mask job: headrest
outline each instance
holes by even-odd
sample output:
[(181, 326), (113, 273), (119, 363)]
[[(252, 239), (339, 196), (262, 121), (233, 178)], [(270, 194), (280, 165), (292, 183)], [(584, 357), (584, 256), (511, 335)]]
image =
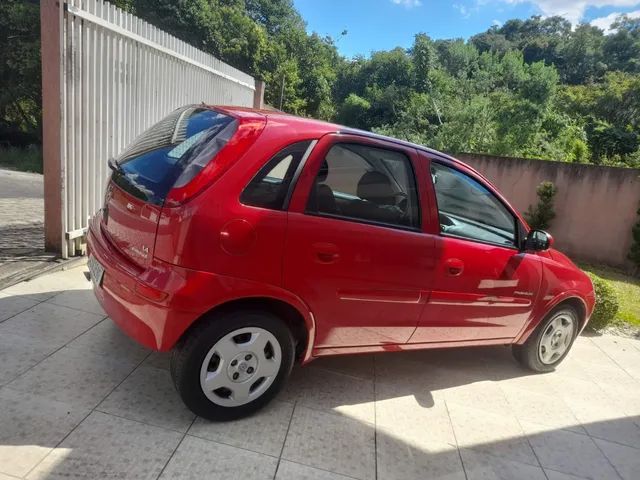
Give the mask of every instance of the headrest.
[(371, 171), (364, 174), (361, 178), (358, 184), (357, 193), (359, 197), (379, 205), (391, 205), (394, 203), (395, 195), (391, 182), (388, 176), (378, 171)]

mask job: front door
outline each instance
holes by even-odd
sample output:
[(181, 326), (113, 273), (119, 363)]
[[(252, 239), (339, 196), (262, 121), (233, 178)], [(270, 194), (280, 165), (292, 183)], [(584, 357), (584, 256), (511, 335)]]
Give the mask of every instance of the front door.
[(405, 344), (414, 331), (430, 290), (434, 271), (434, 237), (421, 233), (422, 215), (421, 202), (425, 201), (425, 189), (417, 189), (415, 150), (377, 140), (345, 135), (329, 135), (322, 138), (307, 162), (297, 184), (290, 206), (284, 260), (284, 286), (305, 300), (313, 313), (316, 323), (315, 348), (333, 348), (361, 346)]
[(445, 161), (440, 162), (431, 160), (429, 185), (437, 207), (435, 251), (437, 259), (433, 290), (421, 316), (418, 328), (409, 343), (511, 339), (519, 333), (532, 312), (542, 282), (542, 264), (537, 256), (521, 252), (518, 247), (518, 218), (483, 180), (469, 170)]

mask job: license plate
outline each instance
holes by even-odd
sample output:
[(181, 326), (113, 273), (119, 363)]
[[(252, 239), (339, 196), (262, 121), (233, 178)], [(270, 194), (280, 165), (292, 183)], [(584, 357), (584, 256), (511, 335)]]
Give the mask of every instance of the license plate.
[(97, 286), (100, 286), (104, 275), (104, 268), (97, 260), (94, 256), (89, 256), (88, 262), (88, 266), (92, 282)]

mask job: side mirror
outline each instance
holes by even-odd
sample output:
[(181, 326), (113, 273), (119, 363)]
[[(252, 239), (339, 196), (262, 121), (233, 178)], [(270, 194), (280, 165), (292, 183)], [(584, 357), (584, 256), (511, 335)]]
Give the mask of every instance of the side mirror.
[(553, 237), (548, 233), (544, 231), (540, 230), (531, 230), (527, 236), (524, 247), (525, 251), (545, 251), (551, 248), (554, 242)]

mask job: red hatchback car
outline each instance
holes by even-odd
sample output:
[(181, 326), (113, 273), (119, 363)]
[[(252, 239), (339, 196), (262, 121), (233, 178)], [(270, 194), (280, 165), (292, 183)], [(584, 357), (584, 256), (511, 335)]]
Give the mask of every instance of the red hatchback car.
[(202, 417), (221, 420), (244, 416), (267, 403), (282, 388), (295, 360), (303, 363), (327, 355), (511, 343), (516, 359), (535, 371), (550, 371), (562, 360), (591, 315), (595, 301), (591, 280), (564, 255), (550, 248), (553, 239), (543, 231), (534, 231), (484, 177), (458, 160), (424, 147), (328, 123), (278, 113), (231, 107), (192, 105), (177, 110), (142, 134), (117, 158), (109, 161), (112, 172), (103, 207), (92, 219), (88, 235), (89, 262), (95, 293), (107, 313), (126, 333), (150, 349), (172, 351), (171, 372), (176, 387), (187, 406)]

